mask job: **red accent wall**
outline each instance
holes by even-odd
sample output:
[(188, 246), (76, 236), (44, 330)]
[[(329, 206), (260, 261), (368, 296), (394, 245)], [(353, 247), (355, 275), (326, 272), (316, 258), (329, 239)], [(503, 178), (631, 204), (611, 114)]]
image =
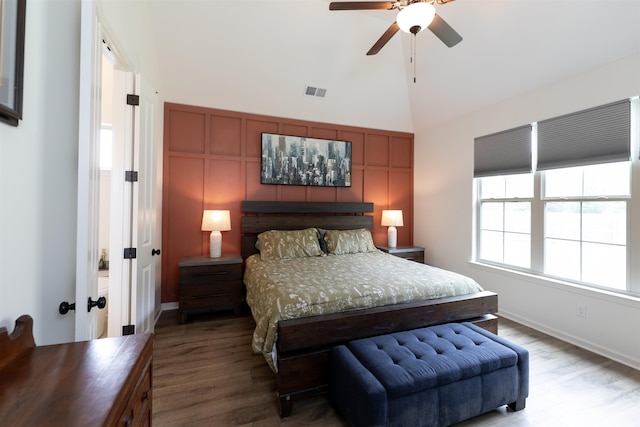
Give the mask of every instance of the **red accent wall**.
[[(242, 200), (311, 201), (350, 201), (374, 203), (374, 243), (386, 246), (386, 227), (379, 226), (383, 209), (402, 209), (405, 226), (398, 228), (398, 245), (412, 245), (413, 236), (413, 134), (273, 117), (169, 103), (165, 103), (164, 115), (163, 237), (162, 258), (162, 303), (178, 301), (178, 262), (185, 256), (209, 254), (209, 233), (200, 231), (202, 211), (206, 209), (227, 209), (231, 211), (231, 231), (223, 232), (223, 253), (240, 253), (240, 221)], [(342, 188), (269, 185), (260, 185), (261, 155), (261, 132), (352, 141), (352, 186)]]

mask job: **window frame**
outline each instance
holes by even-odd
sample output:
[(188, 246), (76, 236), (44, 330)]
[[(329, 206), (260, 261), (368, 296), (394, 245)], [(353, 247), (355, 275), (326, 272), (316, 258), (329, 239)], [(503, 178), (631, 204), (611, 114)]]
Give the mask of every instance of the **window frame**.
[[(640, 283), (634, 287), (635, 281), (633, 262), (633, 254), (637, 252), (632, 237), (632, 223), (634, 192), (639, 193), (638, 189), (639, 185), (633, 185), (633, 181), (640, 178), (634, 178), (634, 169), (638, 171), (635, 175), (640, 175), (640, 162), (631, 162), (630, 168), (631, 194), (627, 196), (589, 196), (547, 197), (543, 196), (544, 180), (544, 171), (533, 172), (533, 196), (529, 198), (518, 197), (510, 198), (482, 198), (482, 177), (476, 179), (476, 227), (474, 251), (474, 260), (479, 263), (491, 265), (509, 270), (518, 271), (559, 281), (615, 293), (636, 295), (640, 293)], [(625, 249), (626, 257), (625, 286), (624, 290), (583, 281), (545, 273), (545, 236), (546, 204), (560, 201), (564, 202), (621, 201), (626, 203), (626, 240)], [(481, 257), (482, 207), (483, 202), (529, 202), (531, 207), (530, 238), (530, 267), (528, 268), (487, 259)], [(638, 194), (636, 200), (640, 200), (640, 194)], [(640, 226), (640, 217), (637, 225)], [(634, 204), (640, 207), (640, 203)], [(581, 237), (580, 242), (584, 242)]]
[[(636, 290), (633, 289), (633, 281), (631, 265), (632, 263), (632, 248), (631, 220), (632, 216), (631, 203), (633, 199), (634, 188), (638, 193), (638, 186), (633, 186), (634, 163), (639, 163), (632, 158), (629, 162), (629, 194), (625, 195), (620, 194), (604, 196), (603, 195), (589, 196), (547, 196), (544, 194), (546, 175), (551, 170), (539, 171), (535, 173), (540, 175), (540, 212), (542, 224), (541, 235), (540, 270), (538, 270), (543, 276), (562, 281), (579, 284), (587, 287), (600, 289), (611, 292), (629, 294), (640, 293), (640, 287)], [(584, 281), (554, 275), (546, 273), (545, 233), (546, 207), (548, 203), (559, 202), (566, 202), (625, 202), (626, 208), (626, 215), (625, 252), (626, 258), (625, 262), (626, 266), (625, 271), (625, 290)], [(582, 238), (578, 241), (582, 244), (586, 241)], [(586, 168), (594, 165), (585, 165), (580, 168)], [(612, 162), (607, 164), (623, 163), (621, 162)], [(636, 198), (640, 197), (639, 193)]]
[[(635, 295), (640, 294), (640, 268), (635, 267), (634, 260), (640, 259), (636, 254), (640, 251), (640, 243), (632, 240), (634, 225), (632, 218), (639, 218), (634, 227), (640, 229), (640, 184), (632, 184), (640, 182), (640, 161), (633, 159), (629, 164), (630, 195), (602, 196), (544, 196), (545, 171), (533, 171), (533, 194), (532, 198), (518, 197), (504, 197), (482, 198), (482, 177), (476, 178), (476, 223), (474, 251), (474, 260), (479, 263), (531, 274), (561, 282), (579, 285), (594, 289), (621, 294)], [(625, 252), (626, 256), (625, 281), (625, 289), (621, 289), (545, 273), (545, 225), (546, 217), (545, 213), (547, 204), (560, 201), (591, 202), (595, 201), (626, 202), (626, 235)], [(488, 259), (482, 257), (481, 251), (482, 239), (482, 206), (484, 202), (497, 202), (501, 203), (516, 202), (529, 202), (531, 207), (530, 239), (531, 243), (530, 255), (531, 259), (529, 268)], [(581, 237), (579, 243), (584, 242)], [(501, 176), (507, 177), (515, 174)], [(636, 203), (633, 203), (635, 195)]]
[[(629, 97), (630, 105), (630, 152), (629, 195), (599, 196), (546, 197), (542, 194), (544, 189), (545, 171), (537, 169), (538, 123), (532, 123), (532, 137), (531, 150), (532, 154), (533, 198), (494, 198), (482, 199), (481, 176), (474, 177), (474, 228), (472, 254), (474, 262), (511, 271), (527, 273), (540, 278), (571, 286), (577, 285), (592, 290), (605, 292), (616, 295), (636, 297), (640, 295), (640, 96)], [(585, 202), (594, 201), (625, 201), (626, 208), (626, 289), (622, 290), (587, 282), (544, 274), (545, 218), (546, 204), (550, 202), (570, 200)], [(480, 257), (481, 238), (482, 204), (484, 200), (489, 201), (504, 201), (529, 200), (531, 204), (531, 228), (530, 269), (484, 259)], [(507, 173), (496, 175), (503, 176), (516, 175)], [(603, 162), (605, 163), (618, 163), (619, 161)], [(582, 167), (590, 166), (585, 163)]]
[[(477, 199), (476, 208), (476, 219), (477, 217), (474, 251), (476, 261), (483, 263), (525, 272), (533, 273), (532, 267), (533, 265), (533, 243), (534, 237), (533, 232), (531, 225), (529, 230), (530, 246), (530, 258), (529, 268), (511, 264), (507, 264), (483, 258), (481, 258), (481, 236), (483, 229), (481, 228), (482, 216), (482, 202), (493, 203), (508, 203), (515, 203), (528, 202), (530, 205), (530, 212), (531, 222), (533, 224), (535, 199), (535, 174), (534, 176), (534, 191), (532, 197), (519, 197), (481, 198), (482, 192), (482, 178), (488, 177), (479, 177), (475, 179), (476, 183), (476, 195)], [(525, 174), (500, 175), (500, 176), (525, 175)], [(506, 232), (503, 226), (502, 234)], [(504, 250), (502, 259), (504, 259)]]

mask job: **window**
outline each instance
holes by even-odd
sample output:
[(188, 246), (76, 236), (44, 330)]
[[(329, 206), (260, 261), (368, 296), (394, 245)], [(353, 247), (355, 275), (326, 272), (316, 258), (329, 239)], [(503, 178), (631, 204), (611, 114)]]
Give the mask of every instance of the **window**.
[[(608, 164), (558, 169), (530, 174), (495, 176), (478, 179), (479, 204), (478, 221), (478, 260), (517, 268), (561, 279), (623, 291), (628, 290), (628, 226), (631, 173), (630, 161)], [(532, 223), (542, 224), (542, 244), (539, 253), (535, 253), (532, 238)], [(538, 201), (533, 195), (537, 193), (542, 195)], [(534, 189), (538, 182), (541, 188), (539, 192)], [(540, 175), (540, 179), (534, 179), (536, 175)]]
[(480, 187), (479, 258), (484, 260), (526, 268), (530, 268), (531, 250), (531, 200), (533, 196), (533, 174), (528, 174), (487, 177), (481, 179)]
[[(530, 144), (526, 144), (526, 126), (475, 139), (475, 176), (477, 185), (476, 260), (571, 282), (617, 291), (640, 293), (640, 271), (631, 261), (640, 250), (640, 239), (631, 240), (630, 229), (639, 227), (638, 208), (631, 202), (640, 198), (640, 188), (631, 184), (640, 181), (640, 168), (636, 168), (640, 126), (633, 125), (640, 115), (638, 97), (532, 124)], [(520, 159), (524, 159), (523, 149), (531, 158), (531, 172), (526, 174), (526, 167), (515, 168), (513, 159), (516, 148)], [(501, 147), (509, 147), (503, 157)], [(631, 156), (633, 144), (635, 155)]]
[(627, 201), (630, 196), (630, 162), (618, 163), (551, 170), (544, 172), (543, 184), (544, 218), (544, 274), (621, 290), (627, 290)]

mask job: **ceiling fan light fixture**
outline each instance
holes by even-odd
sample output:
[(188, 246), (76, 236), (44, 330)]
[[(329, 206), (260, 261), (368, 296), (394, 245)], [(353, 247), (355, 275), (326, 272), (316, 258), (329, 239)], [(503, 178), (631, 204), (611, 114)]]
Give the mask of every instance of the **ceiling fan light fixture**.
[(431, 23), (435, 16), (435, 7), (430, 3), (417, 2), (409, 5), (400, 10), (396, 19), (398, 25), (401, 30), (407, 33), (417, 34), (419, 32), (425, 29)]

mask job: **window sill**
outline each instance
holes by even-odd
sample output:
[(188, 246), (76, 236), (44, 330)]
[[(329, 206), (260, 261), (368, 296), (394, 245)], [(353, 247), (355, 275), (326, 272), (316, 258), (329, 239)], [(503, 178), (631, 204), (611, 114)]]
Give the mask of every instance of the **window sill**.
[(564, 291), (568, 291), (589, 297), (593, 297), (617, 303), (626, 303), (636, 308), (640, 302), (640, 296), (627, 293), (611, 291), (605, 289), (587, 286), (534, 274), (476, 261), (468, 261), (473, 268), (477, 268), (481, 270), (514, 278), (514, 279), (526, 281), (538, 285)]

